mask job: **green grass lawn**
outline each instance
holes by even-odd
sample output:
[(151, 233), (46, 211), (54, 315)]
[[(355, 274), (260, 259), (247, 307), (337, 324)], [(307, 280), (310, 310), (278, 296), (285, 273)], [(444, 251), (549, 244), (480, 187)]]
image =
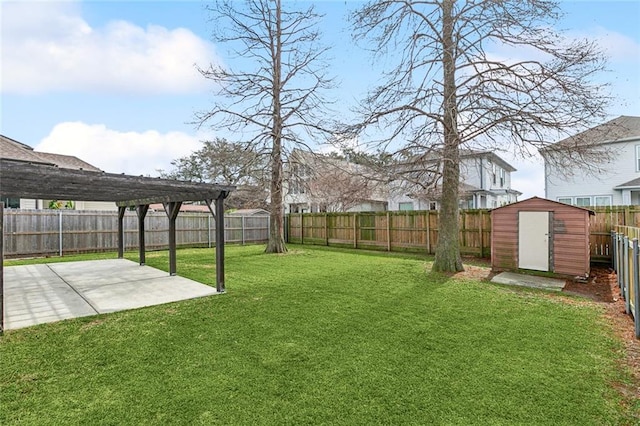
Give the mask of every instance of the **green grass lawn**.
[[(0, 424), (178, 424), (368, 424), (507, 424), (592, 425), (633, 423), (632, 410), (623, 405), (613, 385), (627, 377), (614, 362), (620, 350), (597, 306), (584, 303), (561, 303), (561, 297), (470, 281), (461, 281), (430, 273), (423, 259), (296, 246), (287, 255), (264, 255), (262, 246), (231, 246), (226, 249), (226, 294), (136, 310), (60, 322), (7, 332), (0, 339)], [(207, 249), (178, 250), (178, 274), (215, 286), (214, 252)], [(147, 264), (167, 270), (167, 252), (147, 253)], [(93, 255), (64, 259), (74, 260), (100, 257)]]

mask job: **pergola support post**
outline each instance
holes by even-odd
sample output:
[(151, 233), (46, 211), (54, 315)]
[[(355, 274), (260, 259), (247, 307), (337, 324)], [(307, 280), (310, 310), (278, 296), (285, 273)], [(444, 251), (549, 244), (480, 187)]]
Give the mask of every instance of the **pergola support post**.
[(144, 266), (146, 262), (145, 251), (145, 235), (144, 220), (149, 208), (148, 203), (143, 205), (136, 205), (136, 211), (138, 219), (139, 255), (139, 265)]
[(124, 227), (123, 220), (126, 209), (126, 206), (118, 206), (118, 233), (117, 237), (118, 241), (118, 258), (120, 259), (124, 257)]
[(225, 292), (224, 273), (224, 245), (225, 241), (224, 218), (224, 200), (227, 195), (223, 190), (215, 201), (216, 236), (215, 240), (216, 250), (216, 288), (219, 293)]
[(171, 276), (175, 276), (177, 271), (176, 248), (176, 219), (178, 215), (182, 202), (169, 202), (163, 204), (166, 213), (169, 219), (169, 272)]
[(4, 269), (3, 271), (4, 255), (4, 202), (0, 202), (0, 335), (2, 335), (4, 331), (5, 326), (4, 325)]
[[(222, 190), (219, 195), (215, 200), (207, 199), (205, 201), (215, 220), (215, 245), (216, 267), (216, 290), (220, 293), (225, 293), (224, 272), (224, 247), (225, 239), (224, 216), (224, 199), (228, 196), (228, 192)], [(211, 204), (214, 200), (215, 203), (214, 209)]]

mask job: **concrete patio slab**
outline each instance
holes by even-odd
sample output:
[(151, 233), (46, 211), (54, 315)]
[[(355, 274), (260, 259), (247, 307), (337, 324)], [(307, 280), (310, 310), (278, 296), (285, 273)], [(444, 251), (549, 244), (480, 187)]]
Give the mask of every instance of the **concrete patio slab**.
[(560, 292), (565, 285), (565, 280), (553, 278), (529, 275), (520, 274), (509, 272), (503, 272), (494, 276), (491, 280), (491, 282), (502, 284), (528, 287)]
[(162, 304), (182, 300), (218, 294), (215, 288), (178, 276), (170, 276), (165, 272), (124, 259), (101, 260), (6, 267), (4, 280), (5, 290), (5, 326), (7, 330), (83, 316), (93, 315)]

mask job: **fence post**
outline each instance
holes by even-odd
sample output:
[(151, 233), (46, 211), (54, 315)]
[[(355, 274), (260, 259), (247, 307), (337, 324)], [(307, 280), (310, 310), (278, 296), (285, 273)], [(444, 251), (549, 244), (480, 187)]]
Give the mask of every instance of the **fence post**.
[(242, 245), (246, 244), (245, 243), (245, 216), (241, 216), (241, 223), (242, 241)]
[(387, 222), (386, 232), (387, 240), (387, 251), (391, 252), (391, 230), (390, 232), (391, 224), (391, 216), (389, 211), (386, 212)]
[(616, 243), (617, 265), (617, 269), (616, 267), (617, 275), (617, 280), (619, 289), (619, 293), (622, 294), (621, 287), (622, 289), (623, 273), (623, 268), (622, 270), (623, 262), (622, 257), (621, 244), (622, 234), (616, 234)]
[(62, 211), (61, 209), (58, 211), (59, 215), (59, 256), (62, 257), (63, 255), (63, 224)]
[(633, 279), (634, 297), (634, 309), (633, 314), (635, 329), (635, 337), (640, 339), (640, 269), (640, 258), (639, 260), (640, 252), (637, 238), (633, 238), (633, 263), (634, 275)]
[(623, 238), (623, 277), (622, 282), (623, 280), (622, 291), (622, 296), (625, 300), (625, 309), (627, 314), (629, 313), (628, 300), (629, 273), (628, 254), (628, 237), (625, 235)]
[(210, 248), (212, 247), (211, 234), (211, 215), (207, 215), (207, 238), (208, 248)]
[(357, 248), (357, 213), (354, 213), (354, 222), (353, 226), (354, 238), (354, 248)]
[(616, 236), (616, 232), (614, 231), (610, 231), (611, 235), (611, 266), (616, 272), (617, 274), (616, 265)]
[(300, 233), (300, 237), (301, 241), (300, 244), (304, 244), (304, 221), (303, 214), (301, 211), (300, 216), (300, 229), (301, 227)]
[[(626, 263), (625, 286), (624, 292), (625, 302), (625, 311), (628, 315), (631, 311), (631, 302), (630, 297), (631, 293), (631, 289), (633, 285), (633, 275), (635, 274), (635, 270), (633, 270), (633, 259), (629, 260), (629, 256), (630, 252), (629, 248), (630, 243), (632, 243), (628, 236), (625, 236), (625, 257)], [(633, 254), (632, 249), (630, 254)]]
[(484, 258), (483, 233), (483, 214), (482, 210), (478, 210), (479, 218), (479, 236), (480, 254), (480, 258)]
[(431, 211), (427, 209), (426, 214), (426, 236), (427, 254), (431, 254), (431, 250), (430, 227), (430, 221)]
[(619, 292), (621, 296), (623, 295), (624, 279), (624, 249), (623, 245), (624, 241), (624, 234), (620, 233), (618, 236), (618, 250), (620, 278), (619, 283)]
[(325, 245), (328, 246), (329, 246), (329, 241), (328, 218), (328, 214), (329, 213), (325, 212), (324, 218), (324, 222), (325, 240)]

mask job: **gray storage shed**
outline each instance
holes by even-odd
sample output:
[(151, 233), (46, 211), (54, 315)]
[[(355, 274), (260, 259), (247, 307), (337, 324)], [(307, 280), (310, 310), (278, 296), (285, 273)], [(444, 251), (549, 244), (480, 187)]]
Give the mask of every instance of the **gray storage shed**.
[(573, 206), (537, 197), (491, 210), (492, 227), (491, 240), (491, 249), (492, 269), (498, 271), (523, 269), (553, 272), (557, 274), (586, 277), (590, 274), (589, 216), (596, 213), (585, 208)]

